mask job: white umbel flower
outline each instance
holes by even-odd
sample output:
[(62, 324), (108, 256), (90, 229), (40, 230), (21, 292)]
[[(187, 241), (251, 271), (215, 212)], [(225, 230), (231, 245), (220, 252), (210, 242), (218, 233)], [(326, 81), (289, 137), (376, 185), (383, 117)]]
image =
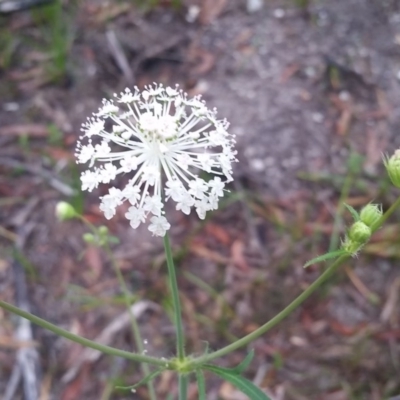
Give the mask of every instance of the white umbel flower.
[[(82, 127), (83, 134), (77, 146), (76, 155), (78, 163), (89, 163), (89, 168), (81, 174), (82, 190), (92, 191), (101, 183), (109, 183), (122, 174), (131, 174), (132, 178), (122, 190), (111, 187), (108, 194), (102, 197), (100, 208), (108, 219), (115, 215), (115, 208), (127, 200), (131, 206), (125, 215), (132, 227), (136, 228), (151, 215), (149, 229), (154, 235), (164, 236), (170, 225), (165, 217), (163, 197), (167, 202), (171, 198), (176, 204), (176, 209), (188, 215), (194, 207), (200, 218), (205, 218), (206, 212), (217, 208), (219, 197), (223, 196), (225, 183), (232, 180), (232, 162), (236, 161), (234, 147), (235, 139), (226, 131), (229, 125), (226, 120), (217, 120), (216, 110), (209, 110), (199, 96), (189, 99), (186, 94), (179, 90), (154, 84), (141, 92), (135, 87), (134, 91), (127, 89), (119, 95), (115, 95), (115, 101), (103, 100), (103, 106)], [(199, 177), (201, 170), (217, 176), (207, 181)]]

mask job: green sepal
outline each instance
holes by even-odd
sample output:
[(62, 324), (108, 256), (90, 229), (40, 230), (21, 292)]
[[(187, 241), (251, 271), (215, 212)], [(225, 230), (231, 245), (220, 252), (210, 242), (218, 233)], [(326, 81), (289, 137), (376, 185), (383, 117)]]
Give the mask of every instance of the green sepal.
[(340, 250), (338, 250), (331, 252), (325, 254), (314, 258), (308, 261), (304, 264), (303, 268), (306, 268), (310, 266), (311, 265), (325, 261), (329, 259), (337, 258), (338, 257), (345, 254), (348, 254), (348, 252), (342, 249)]
[(125, 390), (130, 390), (135, 389), (140, 386), (146, 384), (155, 378), (165, 370), (167, 369), (164, 367), (160, 367), (146, 376), (144, 378), (134, 385), (126, 387), (120, 386), (116, 386), (116, 389)]
[(351, 214), (355, 222), (359, 221), (360, 219), (359, 213), (351, 206), (345, 203), (343, 203), (344, 205)]
[(271, 400), (266, 394), (249, 380), (234, 372), (230, 369), (226, 368), (217, 367), (213, 365), (204, 365), (203, 368), (211, 372), (232, 384), (239, 390), (253, 400)]

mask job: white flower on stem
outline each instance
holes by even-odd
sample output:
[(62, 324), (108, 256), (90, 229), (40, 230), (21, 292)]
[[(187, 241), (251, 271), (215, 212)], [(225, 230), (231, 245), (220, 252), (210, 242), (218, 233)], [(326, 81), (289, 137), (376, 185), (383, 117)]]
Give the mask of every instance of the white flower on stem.
[(111, 149), (107, 141), (105, 140), (104, 140), (99, 144), (97, 144), (94, 148), (96, 155), (96, 157), (103, 156), (105, 156), (111, 152)]
[(223, 196), (223, 192), (224, 186), (225, 186), (220, 177), (216, 177), (208, 183), (211, 188), (211, 193), (214, 195), (218, 197), (222, 197)]
[[(150, 218), (149, 230), (155, 235), (164, 236), (170, 225), (164, 215), (164, 201), (176, 201), (176, 209), (188, 215), (194, 207), (200, 218), (205, 218), (207, 211), (217, 209), (219, 198), (223, 196), (225, 184), (232, 179), (232, 164), (235, 160), (234, 137), (227, 132), (228, 124), (226, 120), (217, 120), (216, 110), (209, 110), (199, 96), (191, 99), (177, 88), (165, 88), (161, 85), (147, 86), (142, 93), (136, 88), (132, 91), (127, 89), (119, 95), (115, 95), (116, 101), (104, 100), (102, 106), (82, 127), (83, 134), (77, 146), (76, 154), (78, 163), (89, 163), (89, 168), (81, 174), (82, 189), (92, 191), (101, 183), (111, 183), (118, 175), (131, 174), (131, 178), (122, 190), (111, 188), (108, 194), (102, 197), (100, 207), (107, 218), (112, 218), (118, 206), (127, 200), (132, 205), (125, 215), (134, 229)], [(198, 177), (201, 170), (217, 176), (208, 181)]]
[(147, 197), (142, 208), (146, 211), (151, 213), (156, 216), (160, 216), (162, 212), (163, 204), (160, 198), (156, 196), (150, 197), (151, 196)]
[(133, 229), (136, 229), (140, 224), (141, 223), (145, 222), (146, 217), (144, 209), (138, 209), (137, 207), (133, 206), (128, 209), (128, 211), (125, 215), (125, 216), (129, 221), (130, 219), (130, 224)]
[(210, 154), (199, 154), (197, 158), (201, 165), (203, 169), (207, 172), (211, 172), (212, 168), (214, 164), (214, 160), (212, 158)]
[(133, 156), (132, 156), (122, 159), (120, 162), (121, 167), (123, 172), (128, 173), (132, 171), (137, 169), (138, 165), (138, 161), (137, 157)]
[(166, 186), (165, 193), (167, 198), (171, 197), (174, 201), (179, 202), (182, 197), (184, 193), (183, 188), (184, 190), (184, 187), (181, 181), (174, 179), (175, 180), (168, 181), (166, 182)]
[(116, 176), (118, 172), (118, 170), (115, 165), (111, 163), (106, 163), (102, 169), (99, 169), (99, 173), (101, 177), (101, 182), (104, 183), (108, 183), (112, 181)]
[(100, 208), (104, 213), (106, 219), (110, 219), (114, 216), (116, 211), (116, 207), (121, 204), (121, 199), (123, 198), (123, 194), (121, 190), (113, 187), (109, 189), (109, 194), (106, 195), (102, 197), (101, 201)]
[(189, 182), (189, 186), (190, 188), (189, 193), (193, 195), (194, 197), (195, 198), (202, 199), (205, 197), (205, 193), (208, 189), (208, 185), (204, 180), (200, 178), (196, 178), (196, 179)]
[(138, 186), (127, 186), (124, 190), (123, 192), (125, 197), (129, 202), (131, 205), (135, 205), (140, 199), (141, 198), (140, 189)]
[(195, 204), (195, 201), (191, 195), (187, 192), (186, 192), (182, 194), (181, 198), (177, 201), (176, 210), (181, 210), (184, 214), (189, 215), (191, 211), (192, 206)]
[(82, 190), (87, 190), (90, 192), (95, 188), (97, 188), (98, 184), (101, 180), (97, 171), (93, 171), (87, 170), (89, 171), (85, 171), (81, 174)]
[(164, 236), (167, 230), (169, 230), (170, 226), (171, 226), (165, 217), (161, 216), (152, 216), (150, 220), (151, 224), (149, 226), (149, 230), (154, 234), (152, 235), (160, 236)]

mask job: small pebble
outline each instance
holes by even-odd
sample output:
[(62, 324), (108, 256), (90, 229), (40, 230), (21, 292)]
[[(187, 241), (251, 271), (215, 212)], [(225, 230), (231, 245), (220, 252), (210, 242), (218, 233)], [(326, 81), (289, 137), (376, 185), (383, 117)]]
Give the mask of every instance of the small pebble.
[(19, 104), (15, 102), (8, 102), (10, 103), (5, 103), (3, 106), (3, 110), (7, 112), (14, 112), (19, 110)]
[(275, 9), (273, 13), (274, 17), (278, 19), (282, 19), (285, 15), (285, 11), (283, 9), (279, 8), (277, 9)]
[(190, 23), (194, 23), (197, 19), (200, 13), (200, 7), (196, 5), (193, 5), (188, 8), (188, 11), (186, 15), (186, 21)]
[(316, 112), (312, 114), (312, 120), (317, 123), (321, 123), (323, 122), (324, 118), (323, 114)]

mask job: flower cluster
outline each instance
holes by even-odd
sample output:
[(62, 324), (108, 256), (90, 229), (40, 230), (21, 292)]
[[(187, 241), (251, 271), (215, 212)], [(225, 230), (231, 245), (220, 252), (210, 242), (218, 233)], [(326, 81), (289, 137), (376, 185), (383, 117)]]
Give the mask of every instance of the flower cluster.
[[(81, 174), (82, 190), (92, 191), (101, 183), (108, 184), (121, 174), (130, 174), (131, 178), (123, 189), (111, 187), (106, 195), (102, 197), (100, 207), (108, 220), (115, 215), (117, 207), (127, 200), (130, 205), (126, 217), (133, 229), (150, 218), (149, 230), (155, 235), (164, 236), (170, 225), (164, 215), (164, 201), (171, 199), (176, 203), (176, 209), (189, 215), (193, 207), (200, 218), (204, 219), (207, 211), (217, 209), (219, 198), (223, 196), (225, 183), (232, 180), (232, 162), (236, 161), (234, 147), (235, 139), (226, 131), (229, 125), (226, 120), (217, 120), (216, 110), (209, 110), (199, 96), (190, 99), (180, 90), (155, 84), (147, 87), (141, 93), (137, 87), (132, 91), (127, 89), (119, 95), (114, 95), (115, 101), (103, 100), (103, 105), (82, 127), (83, 134), (77, 146), (76, 155), (78, 163), (89, 163), (89, 169)], [(201, 170), (216, 176), (207, 181), (198, 176)]]

